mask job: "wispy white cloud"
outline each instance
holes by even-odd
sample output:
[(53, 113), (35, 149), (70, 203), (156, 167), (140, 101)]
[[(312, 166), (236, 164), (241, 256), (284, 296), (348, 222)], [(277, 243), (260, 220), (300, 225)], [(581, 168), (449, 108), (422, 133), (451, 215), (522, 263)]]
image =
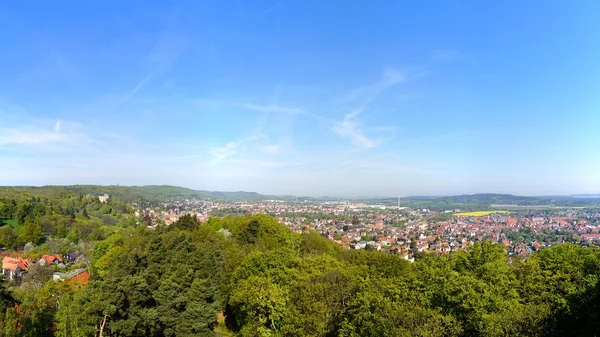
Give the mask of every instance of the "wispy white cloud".
[(2, 127), (4, 128), (0, 128), (0, 146), (11, 145), (30, 145), (47, 144), (61, 142), (66, 142), (74, 138), (67, 134), (62, 134), (51, 130), (34, 127), (8, 128)]
[(210, 152), (214, 157), (216, 161), (221, 161), (236, 154), (238, 149), (243, 143), (242, 141), (231, 141), (233, 142), (228, 142), (225, 146), (211, 150)]
[(378, 142), (370, 138), (360, 129), (356, 118), (363, 113), (368, 106), (380, 95), (386, 90), (391, 87), (402, 82), (406, 79), (404, 72), (393, 68), (386, 68), (382, 73), (382, 78), (376, 83), (367, 87), (367, 93), (359, 104), (348, 113), (344, 115), (343, 121), (333, 123), (332, 130), (340, 136), (350, 138), (353, 144), (358, 147), (366, 149), (375, 147)]
[(59, 156), (68, 153), (95, 153), (105, 151), (106, 147), (102, 139), (93, 136), (101, 136), (103, 132), (94, 133), (93, 128), (88, 127), (78, 122), (60, 119), (49, 119), (35, 118), (25, 114), (17, 116), (0, 124), (0, 147), (1, 149), (20, 156), (35, 158), (46, 158), (50, 156)]
[(260, 134), (259, 135), (255, 135), (239, 140), (235, 141), (231, 141), (226, 144), (222, 147), (214, 148), (209, 151), (213, 156), (213, 163), (217, 163), (234, 156), (248, 144), (256, 143), (258, 140), (268, 138), (264, 135)]
[(146, 75), (132, 90), (123, 96), (119, 104), (125, 103), (128, 100), (136, 94), (151, 78), (153, 73), (149, 73), (151, 74)]
[(406, 76), (404, 72), (398, 69), (389, 67), (384, 69), (383, 73), (382, 90), (386, 88), (394, 85), (404, 81), (406, 80)]
[(275, 113), (296, 114), (300, 114), (306, 112), (299, 108), (279, 106), (280, 105), (262, 105), (250, 103), (240, 103), (239, 106), (246, 109), (262, 112)]
[(328, 121), (327, 118), (320, 115), (301, 108), (293, 107), (282, 106), (277, 104), (265, 105), (250, 103), (234, 103), (234, 105), (250, 110), (259, 112), (268, 113), (275, 113), (293, 115), (301, 115), (306, 116), (322, 121)]
[(373, 148), (378, 144), (373, 140), (364, 135), (364, 133), (359, 129), (357, 124), (354, 118), (356, 116), (349, 112), (344, 118), (344, 120), (334, 125), (332, 129), (338, 134), (344, 137), (349, 137), (354, 145), (361, 148)]
[(406, 80), (405, 74), (401, 71), (397, 69), (393, 68), (385, 68), (382, 74), (382, 79), (378, 82), (371, 86), (372, 90), (360, 104), (358, 107), (351, 112), (352, 116), (354, 117), (362, 113), (367, 106), (370, 104), (380, 95), (389, 88)]
[(183, 35), (174, 33), (170, 30), (165, 30), (158, 35), (155, 44), (151, 52), (146, 55), (144, 60), (147, 68), (149, 68), (147, 75), (142, 78), (135, 86), (133, 89), (123, 95), (116, 105), (111, 109), (114, 110), (126, 102), (137, 94), (139, 90), (143, 88), (152, 79), (167, 71), (179, 58), (184, 51), (187, 45), (187, 40)]
[[(301, 161), (271, 161), (267, 160), (245, 159), (240, 159), (235, 161), (235, 164), (240, 165), (237, 167), (244, 167), (247, 169), (269, 169), (286, 168), (297, 167), (305, 165), (305, 163)], [(263, 171), (259, 173), (265, 173)]]
[(78, 143), (92, 141), (82, 129), (81, 124), (67, 121), (57, 120), (52, 128), (52, 120), (31, 119), (27, 117), (15, 118), (10, 122), (0, 126), (0, 145), (9, 150), (17, 150), (16, 146), (21, 146), (17, 149), (23, 149), (23, 146), (34, 146), (48, 150), (48, 147), (56, 145), (66, 147), (70, 147)]

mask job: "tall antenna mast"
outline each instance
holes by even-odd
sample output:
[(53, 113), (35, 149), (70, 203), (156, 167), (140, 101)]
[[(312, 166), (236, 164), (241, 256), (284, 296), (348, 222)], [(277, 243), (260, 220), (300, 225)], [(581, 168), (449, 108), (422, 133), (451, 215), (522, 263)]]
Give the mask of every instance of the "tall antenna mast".
[(398, 211), (400, 208), (400, 196), (398, 193)]

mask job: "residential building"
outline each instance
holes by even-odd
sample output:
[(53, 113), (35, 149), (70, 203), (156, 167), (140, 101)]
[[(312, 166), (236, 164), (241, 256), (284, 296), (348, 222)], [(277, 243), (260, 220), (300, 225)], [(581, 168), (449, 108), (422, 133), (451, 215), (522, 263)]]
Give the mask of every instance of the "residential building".
[(29, 266), (32, 262), (31, 258), (24, 259), (20, 257), (15, 258), (7, 256), (3, 258), (2, 265), (3, 274), (6, 279), (10, 281), (16, 280), (21, 278), (27, 271)]

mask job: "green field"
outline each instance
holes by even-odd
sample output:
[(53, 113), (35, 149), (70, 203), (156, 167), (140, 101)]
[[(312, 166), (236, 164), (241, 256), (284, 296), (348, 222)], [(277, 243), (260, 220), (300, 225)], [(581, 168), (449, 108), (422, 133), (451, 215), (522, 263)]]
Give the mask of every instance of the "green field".
[(459, 216), (471, 216), (475, 217), (482, 216), (486, 216), (492, 214), (507, 214), (511, 213), (511, 212), (503, 210), (493, 210), (491, 211), (481, 211), (467, 212), (455, 213), (452, 215)]
[(12, 220), (12, 219), (10, 220), (0, 220), (0, 226), (7, 225), (11, 226), (14, 229), (19, 229), (21, 226), (18, 224), (16, 220)]

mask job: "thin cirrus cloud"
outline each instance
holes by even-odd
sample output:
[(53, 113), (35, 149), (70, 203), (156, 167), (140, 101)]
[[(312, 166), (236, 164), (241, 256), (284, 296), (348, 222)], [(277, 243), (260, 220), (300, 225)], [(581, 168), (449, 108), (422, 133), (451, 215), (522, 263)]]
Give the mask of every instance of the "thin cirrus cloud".
[(213, 161), (218, 162), (228, 158), (236, 154), (238, 150), (238, 149), (243, 143), (243, 141), (236, 141), (238, 142), (231, 141), (233, 142), (228, 142), (225, 146), (211, 150), (210, 152), (214, 157)]
[[(315, 107), (316, 112), (308, 109), (277, 104), (258, 104), (249, 102), (221, 101), (210, 101), (211, 104), (240, 107), (249, 110), (269, 114), (281, 114), (306, 116), (318, 122), (313, 126), (324, 125), (343, 139), (349, 139), (353, 146), (360, 149), (368, 149), (376, 147), (380, 141), (372, 138), (363, 130), (363, 126), (359, 122), (358, 117), (364, 114), (375, 99), (390, 88), (405, 81), (407, 77), (404, 71), (389, 67), (382, 71), (380, 79), (375, 83), (353, 90), (344, 99), (355, 106), (339, 120), (326, 116)], [(229, 142), (222, 147), (211, 150), (214, 161), (221, 161), (237, 154), (239, 149), (243, 147), (251, 151), (253, 147), (247, 146), (250, 141), (255, 141), (255, 138), (240, 140), (234, 140)], [(280, 152), (280, 147), (273, 145), (263, 145), (260, 152), (274, 154)]]
[(123, 94), (121, 98), (109, 111), (111, 112), (117, 109), (139, 93), (139, 91), (161, 75), (165, 73), (175, 64), (187, 48), (188, 42), (185, 35), (179, 34), (170, 29), (164, 29), (157, 37), (152, 50), (140, 59), (140, 63), (144, 64), (147, 72), (145, 76), (129, 91)]
[(49, 123), (22, 123), (12, 126), (0, 126), (0, 146), (23, 145), (49, 145), (57, 143), (66, 143), (82, 137), (82, 135), (70, 132), (61, 132), (61, 122), (59, 119), (54, 125), (53, 129), (43, 125)]
[(120, 104), (124, 103), (132, 97), (150, 80), (152, 76), (152, 72), (151, 74), (146, 75), (132, 90), (124, 95), (119, 103)]
[(280, 106), (278, 105), (262, 105), (250, 103), (240, 103), (239, 106), (246, 109), (260, 112), (275, 113), (296, 114), (300, 114), (304, 112), (304, 110), (297, 108)]
[(103, 137), (101, 132), (94, 133), (91, 129), (80, 123), (61, 120), (55, 122), (53, 127), (50, 121), (21, 119), (21, 124), (0, 126), (0, 149), (11, 155), (12, 158), (19, 158), (34, 163), (40, 161), (47, 163), (61, 161), (66, 163), (85, 158), (87, 160), (100, 160), (109, 151), (113, 151), (116, 147), (109, 137)]
[(353, 144), (358, 147), (366, 149), (375, 147), (378, 143), (376, 141), (371, 139), (364, 134), (358, 127), (357, 122), (353, 119), (354, 115), (351, 113), (345, 116), (343, 121), (338, 123), (332, 127), (333, 131), (336, 132), (339, 136), (350, 138)]
[(229, 142), (222, 147), (214, 148), (209, 151), (213, 158), (212, 163), (218, 163), (234, 156), (240, 152), (247, 152), (253, 150), (260, 141), (268, 138), (263, 134), (257, 134), (259, 135), (254, 135), (238, 140)]
[(352, 109), (349, 113), (345, 114), (342, 120), (334, 123), (332, 130), (337, 134), (345, 138), (349, 138), (354, 146), (363, 149), (369, 149), (377, 146), (378, 141), (368, 137), (360, 127), (356, 119), (359, 115), (363, 114), (372, 102), (386, 90), (406, 80), (406, 75), (400, 70), (392, 68), (386, 68), (382, 74), (382, 78), (377, 82), (358, 91), (358, 95), (355, 93), (358, 97), (362, 96), (361, 100), (356, 107)]
[(26, 128), (0, 128), (0, 145), (32, 145), (47, 144), (59, 142), (65, 142), (73, 138), (69, 134), (63, 134), (49, 130), (38, 128), (24, 127)]
[(268, 113), (274, 113), (294, 115), (301, 115), (310, 117), (320, 121), (328, 121), (328, 119), (320, 115), (302, 108), (282, 106), (277, 104), (264, 105), (252, 103), (235, 103), (234, 105), (238, 106), (245, 109), (259, 112)]

